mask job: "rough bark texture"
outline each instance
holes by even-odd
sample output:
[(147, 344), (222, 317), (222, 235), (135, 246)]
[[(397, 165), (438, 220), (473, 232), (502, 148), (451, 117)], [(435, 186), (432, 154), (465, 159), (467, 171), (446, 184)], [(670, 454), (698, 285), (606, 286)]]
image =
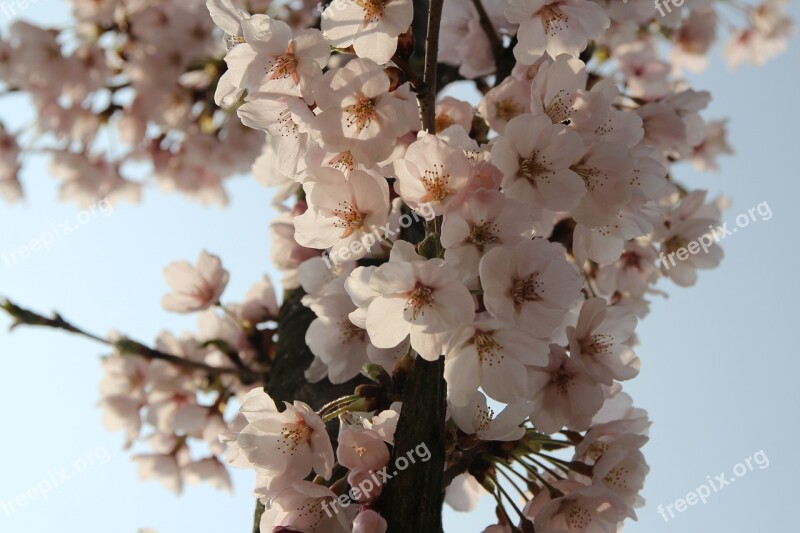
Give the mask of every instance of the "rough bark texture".
[[(443, 501), (442, 485), (445, 454), (445, 382), (443, 378), (444, 360), (430, 362), (418, 357), (413, 370), (405, 386), (401, 415), (395, 435), (395, 445), (388, 469), (389, 474), (396, 474), (387, 484), (381, 497), (381, 513), (388, 522), (388, 533), (438, 533), (442, 531), (441, 516)], [(395, 459), (410, 454), (417, 462), (409, 460), (410, 466), (402, 472), (397, 472)], [(424, 444), (431, 453), (429, 461), (421, 462), (415, 449)]]

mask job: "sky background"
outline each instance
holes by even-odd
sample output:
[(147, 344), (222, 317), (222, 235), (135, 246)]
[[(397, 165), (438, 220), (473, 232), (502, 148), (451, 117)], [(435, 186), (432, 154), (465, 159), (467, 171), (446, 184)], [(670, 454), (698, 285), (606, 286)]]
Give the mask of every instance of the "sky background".
[[(645, 453), (651, 469), (643, 495), (649, 503), (626, 528), (626, 533), (796, 531), (797, 456), (800, 350), (794, 337), (798, 314), (798, 240), (800, 183), (796, 126), (800, 123), (800, 106), (796, 105), (800, 65), (796, 38), (786, 53), (763, 68), (746, 67), (732, 74), (715, 53), (710, 70), (692, 78), (694, 88), (710, 90), (714, 97), (706, 118), (730, 117), (731, 142), (739, 154), (723, 159), (720, 174), (698, 174), (683, 164), (676, 176), (691, 187), (729, 196), (733, 205), (723, 218), (733, 226), (736, 215), (767, 201), (774, 217), (745, 227), (722, 243), (727, 255), (720, 269), (701, 272), (699, 285), (687, 290), (663, 282), (668, 298), (655, 298), (650, 314), (638, 327), (642, 373), (625, 387), (639, 406), (646, 408), (654, 422)], [(102, 346), (58, 332), (25, 328), (7, 334), (8, 318), (0, 316), (0, 408), (3, 436), (0, 446), (0, 532), (26, 533), (56, 530), (65, 533), (131, 533), (148, 526), (161, 533), (250, 532), (253, 501), (249, 494), (254, 477), (247, 471), (234, 471), (234, 496), (204, 486), (187, 488), (182, 498), (167, 492), (156, 482), (139, 483), (136, 466), (122, 448), (122, 435), (105, 432), (97, 404)], [(193, 260), (203, 248), (221, 256), (232, 277), (223, 300), (238, 301), (269, 266), (270, 191), (243, 177), (230, 182), (231, 205), (228, 209), (202, 208), (183, 198), (148, 190), (142, 206), (121, 205), (110, 216), (99, 216), (45, 250), (11, 266), (0, 258), (0, 294), (43, 313), (56, 309), (73, 322), (100, 334), (115, 329), (150, 343), (160, 330), (195, 330), (194, 318), (166, 313), (159, 304), (167, 288), (160, 272), (173, 259)], [(24, 171), (25, 204), (0, 207), (0, 253), (18, 248), (65, 220), (76, 220), (78, 207), (57, 202), (57, 181), (48, 175), (46, 159), (33, 158)], [(723, 472), (730, 480), (734, 466), (761, 451), (770, 466), (753, 471), (667, 522), (657, 512)], [(464, 515), (446, 511), (445, 532), (478, 532), (493, 519), (492, 500), (486, 497), (476, 513)], [(68, 20), (65, 1), (39, 0), (20, 15), (38, 24), (58, 24)], [(3, 505), (65, 469), (72, 477), (56, 486), (48, 496), (16, 509)], [(0, 116), (13, 131), (30, 121), (23, 99), (0, 99)], [(792, 1), (791, 14), (800, 21), (800, 6)]]

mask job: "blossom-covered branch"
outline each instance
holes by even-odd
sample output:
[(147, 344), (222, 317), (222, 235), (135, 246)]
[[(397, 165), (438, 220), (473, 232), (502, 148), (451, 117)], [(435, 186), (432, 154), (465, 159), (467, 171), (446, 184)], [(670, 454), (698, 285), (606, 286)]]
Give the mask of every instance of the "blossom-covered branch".
[[(229, 275), (220, 258), (203, 251), (194, 264), (179, 260), (166, 268), (165, 310), (198, 314), (198, 332), (177, 337), (165, 332), (154, 349), (120, 337), (106, 341), (65, 322), (6, 304), (18, 323), (59, 328), (111, 344), (101, 395), (108, 427), (127, 431), (128, 444), (141, 437), (143, 421), (154, 428), (147, 439), (153, 453), (136, 456), (143, 477), (156, 477), (173, 490), (200, 479), (228, 487), (226, 463), (256, 471), (257, 530), (331, 533), (440, 532), (442, 501), (466, 513), (485, 495), (494, 498), (497, 520), (485, 533), (616, 532), (645, 503), (640, 495), (649, 468), (641, 451), (648, 438), (649, 418), (622, 389), (647, 359), (635, 333), (663, 279), (691, 287), (702, 270), (719, 266), (723, 249), (706, 234), (718, 225), (727, 202), (679, 179), (681, 162), (716, 170), (718, 156), (730, 154), (725, 122), (703, 116), (712, 95), (690, 87), (681, 72), (702, 69), (729, 16), (739, 16), (725, 51), (730, 64), (761, 63), (782, 50), (793, 28), (781, 0), (744, 4), (707, 0), (655, 9), (650, 0), (335, 0), (323, 6), (230, 0), (75, 2), (79, 31), (68, 48), (51, 32), (18, 22), (1, 50), (1, 75), (10, 90), (33, 95), (40, 128), (70, 142), (50, 150), (65, 199), (136, 196), (141, 184), (123, 176), (128, 161), (147, 159), (158, 182), (203, 201), (224, 199), (223, 178), (246, 168), (275, 192), (272, 250), (286, 298), (279, 307), (271, 281), (262, 279), (239, 304), (221, 302)], [(4, 129), (1, 140), (0, 191), (13, 200), (21, 194), (19, 138)], [(94, 134), (114, 123), (130, 151), (116, 159), (98, 150)], [(454, 80), (472, 80), (481, 94), (469, 100), (457, 89), (442, 97), (441, 90)], [(188, 444), (203, 441), (211, 455), (197, 458)], [(413, 451), (425, 449), (427, 459), (413, 462)], [(420, 9), (427, 10), (427, 27), (419, 28)]]

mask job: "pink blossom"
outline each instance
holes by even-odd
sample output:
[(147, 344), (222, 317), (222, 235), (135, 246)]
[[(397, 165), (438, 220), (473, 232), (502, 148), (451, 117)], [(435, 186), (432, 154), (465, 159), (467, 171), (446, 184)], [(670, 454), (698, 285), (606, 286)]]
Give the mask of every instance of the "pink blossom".
[(480, 264), (480, 277), (484, 292), (484, 302), (487, 309), (495, 318), (517, 324), (539, 338), (548, 338), (563, 321), (569, 308), (579, 299), (582, 280), (575, 268), (566, 261), (562, 246), (538, 238), (520, 243), (513, 249), (497, 248), (486, 254)]
[(602, 8), (595, 3), (585, 0), (511, 0), (506, 12), (509, 22), (521, 24), (517, 34), (519, 42), (514, 49), (516, 60), (524, 64), (530, 64), (547, 52), (552, 58), (562, 54), (578, 55), (586, 46), (589, 40), (600, 38), (611, 23), (608, 16)]
[(335, 48), (346, 48), (352, 45), (357, 55), (380, 64), (387, 63), (395, 53), (397, 46), (397, 36), (406, 32), (412, 22), (413, 14), (413, 3), (409, 0), (335, 0), (323, 11), (321, 26), (325, 36)]
[(599, 384), (592, 378), (558, 346), (551, 344), (550, 361), (547, 367), (530, 369), (529, 378), (533, 389), (537, 391), (532, 398), (533, 408), (530, 417), (537, 430), (543, 433), (552, 434), (566, 427), (574, 431), (587, 430), (593, 417), (603, 405), (603, 393)]
[(580, 136), (568, 127), (560, 124), (552, 124), (548, 116), (524, 114), (516, 117), (508, 123), (502, 136), (497, 139), (492, 150), (492, 161), (504, 174), (502, 185), (507, 194), (535, 208), (544, 208), (556, 211), (569, 210), (577, 206), (587, 191), (583, 179), (570, 168), (583, 156), (584, 148)]
[(624, 308), (607, 305), (604, 299), (592, 298), (583, 303), (576, 327), (567, 327), (571, 356), (581, 364), (590, 376), (599, 382), (609, 385), (615, 380), (626, 380), (635, 377), (639, 370), (639, 361), (629, 344), (637, 322), (633, 314)]
[(198, 257), (196, 267), (184, 260), (172, 263), (164, 270), (164, 277), (174, 292), (167, 294), (162, 301), (162, 306), (169, 311), (183, 313), (204, 310), (217, 303), (228, 282), (229, 273), (222, 266), (220, 258), (203, 250)]
[(397, 182), (396, 189), (398, 193), (409, 206), (416, 209), (422, 204), (430, 204), (437, 215), (444, 213), (449, 207), (456, 204), (461, 200), (471, 173), (471, 166), (464, 152), (432, 134), (421, 133), (419, 139), (409, 146), (404, 157), (396, 162)]

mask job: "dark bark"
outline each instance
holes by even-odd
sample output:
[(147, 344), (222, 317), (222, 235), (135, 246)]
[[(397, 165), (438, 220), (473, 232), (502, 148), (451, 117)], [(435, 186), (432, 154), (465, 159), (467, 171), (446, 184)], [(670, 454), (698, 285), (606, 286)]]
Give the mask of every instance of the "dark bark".
[[(417, 462), (408, 461), (411, 465), (388, 481), (381, 498), (381, 514), (388, 522), (388, 533), (438, 533), (442, 531), (441, 518), (443, 499), (443, 481), (445, 454), (445, 382), (443, 378), (444, 360), (430, 362), (418, 357), (405, 385), (401, 415), (395, 435), (395, 445), (388, 469), (390, 475), (397, 471), (397, 458), (411, 455)], [(425, 462), (420, 462), (420, 455), (414, 451), (423, 444), (430, 451), (430, 459)]]
[[(388, 533), (438, 533), (442, 532), (443, 474), (446, 456), (445, 450), (446, 386), (443, 376), (444, 364), (442, 357), (433, 363), (418, 357), (405, 384), (402, 396), (403, 405), (395, 435), (395, 444), (387, 471), (394, 477), (388, 481), (381, 498), (381, 513), (388, 523)], [(423, 126), (428, 132), (435, 133), (435, 103), (438, 90), (438, 46), (443, 4), (443, 0), (430, 0), (428, 8), (423, 79), (423, 89), (419, 96)], [(421, 462), (418, 447), (430, 452), (429, 460)], [(411, 465), (402, 471), (398, 471), (399, 460)]]
[(316, 409), (337, 398), (353, 394), (355, 387), (367, 380), (359, 379), (341, 385), (333, 385), (326, 379), (318, 383), (309, 383), (304, 376), (304, 372), (315, 358), (305, 342), (305, 334), (315, 315), (311, 310), (302, 305), (301, 299), (304, 294), (301, 289), (287, 291), (280, 313), (276, 350), (277, 354), (271, 370), (269, 383), (266, 390), (278, 405), (285, 401), (301, 400)]

